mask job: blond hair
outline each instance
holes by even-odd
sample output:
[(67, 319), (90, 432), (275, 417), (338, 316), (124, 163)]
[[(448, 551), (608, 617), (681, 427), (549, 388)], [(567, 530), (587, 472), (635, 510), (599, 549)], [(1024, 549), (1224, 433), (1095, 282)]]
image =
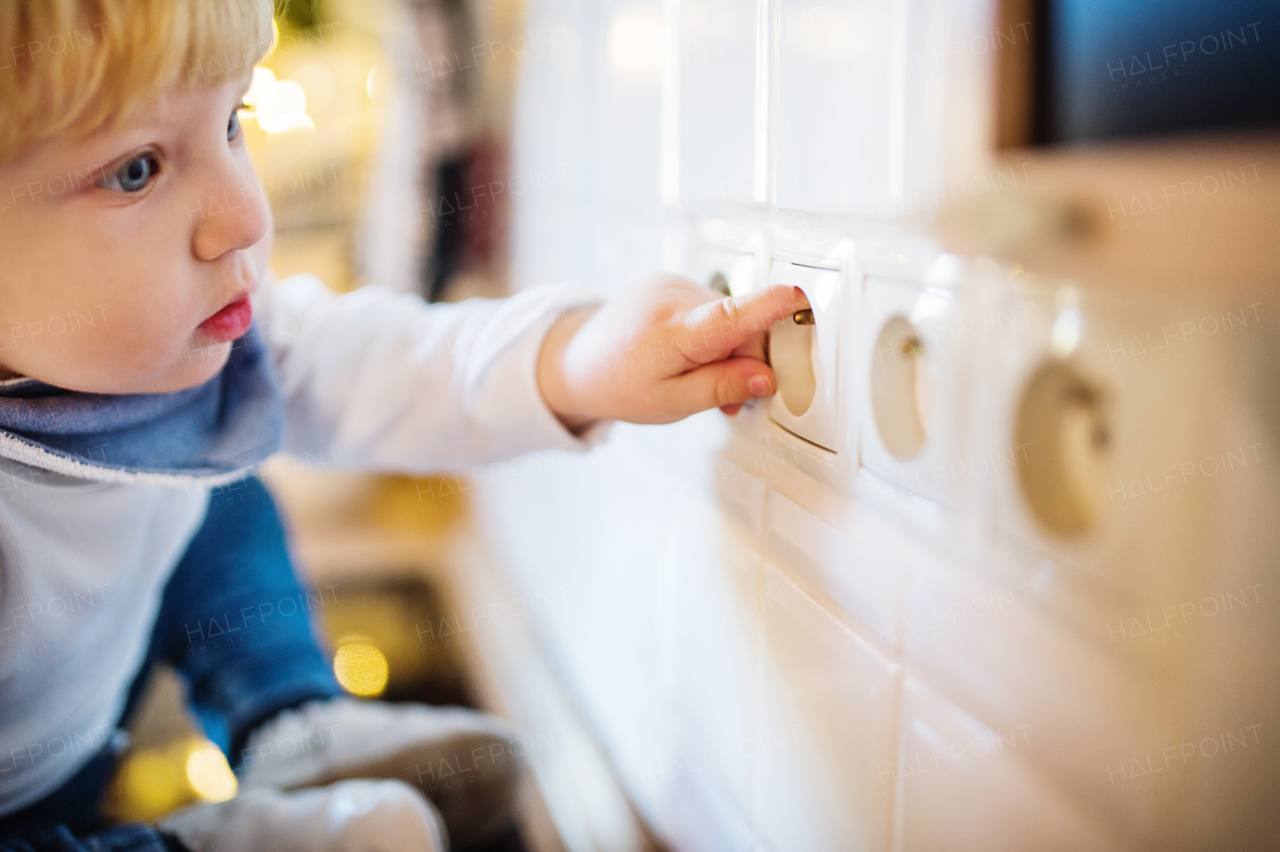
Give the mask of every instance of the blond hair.
[(126, 121), (135, 110), (174, 86), (191, 88), (215, 86), (248, 74), (273, 44), (272, 0), (3, 0), (0, 4), (0, 158), (0, 162), (12, 161), (33, 144), (57, 136), (82, 136)]

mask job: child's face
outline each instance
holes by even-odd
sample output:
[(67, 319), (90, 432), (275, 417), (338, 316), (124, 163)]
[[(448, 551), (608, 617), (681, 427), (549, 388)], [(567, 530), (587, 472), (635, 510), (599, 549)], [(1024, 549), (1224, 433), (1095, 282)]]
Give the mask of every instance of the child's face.
[(236, 109), (249, 81), (239, 80), (213, 88), (175, 90), (146, 107), (138, 119), (122, 127), (75, 140), (54, 139), (27, 152), (17, 162), (0, 167), (0, 377), (29, 376), (63, 388), (104, 393), (164, 392), (195, 386), (214, 376), (224, 366), (232, 341), (247, 329), (251, 314), (247, 298), (266, 273), (271, 241), (271, 216), (239, 128)]

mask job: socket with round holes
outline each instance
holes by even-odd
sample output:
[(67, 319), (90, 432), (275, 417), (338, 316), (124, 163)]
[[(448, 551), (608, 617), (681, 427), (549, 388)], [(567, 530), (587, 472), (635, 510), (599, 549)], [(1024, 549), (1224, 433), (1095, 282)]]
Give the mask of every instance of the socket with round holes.
[(1052, 534), (1074, 538), (1094, 529), (1106, 497), (1109, 470), (1110, 430), (1105, 392), (1068, 361), (1052, 359), (1041, 364), (1029, 377), (1018, 405), (1015, 427), (1016, 446), (1025, 448), (1023, 463), (1017, 467), (1019, 486), (1036, 519)]
[(794, 417), (802, 418), (812, 405), (817, 387), (817, 376), (821, 368), (817, 362), (818, 351), (815, 323), (811, 311), (801, 312), (772, 326), (770, 338), (770, 363), (775, 372), (779, 396), (786, 411)]
[(769, 283), (793, 285), (803, 290), (811, 309), (786, 318), (774, 324), (770, 330), (769, 357), (779, 387), (770, 404), (770, 416), (776, 424), (792, 435), (829, 453), (839, 453), (841, 449), (838, 430), (840, 393), (838, 367), (840, 313), (843, 295), (843, 274), (840, 269), (804, 264), (774, 257), (771, 262)]
[(739, 296), (757, 289), (759, 280), (759, 262), (754, 245), (747, 244), (737, 249), (721, 246), (703, 244), (699, 249), (692, 277), (699, 283), (725, 295)]
[(928, 356), (918, 331), (905, 316), (895, 314), (881, 328), (876, 338), (872, 355), (870, 382), (872, 411), (879, 436), (886, 449), (896, 460), (907, 460), (918, 455), (926, 440), (932, 396), (927, 360)]
[(949, 277), (938, 272), (919, 282), (872, 276), (867, 277), (861, 311), (859, 353), (854, 365), (858, 375), (860, 463), (865, 473), (937, 504), (956, 505), (961, 491), (973, 488), (973, 483), (953, 472), (961, 456), (961, 409), (966, 381), (966, 335), (956, 332), (968, 310), (954, 275)]

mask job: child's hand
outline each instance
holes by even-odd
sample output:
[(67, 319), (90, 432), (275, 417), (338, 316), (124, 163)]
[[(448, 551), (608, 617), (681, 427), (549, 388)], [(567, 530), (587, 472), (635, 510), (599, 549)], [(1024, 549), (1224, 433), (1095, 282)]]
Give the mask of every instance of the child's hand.
[(764, 362), (768, 329), (774, 322), (809, 306), (800, 289), (780, 284), (731, 299), (679, 276), (658, 274), (598, 308), (580, 310), (564, 316), (549, 330), (538, 359), (538, 385), (545, 401), (569, 429), (580, 429), (601, 418), (639, 423), (670, 423), (714, 406), (734, 415), (744, 401), (772, 394), (776, 388), (773, 372)]

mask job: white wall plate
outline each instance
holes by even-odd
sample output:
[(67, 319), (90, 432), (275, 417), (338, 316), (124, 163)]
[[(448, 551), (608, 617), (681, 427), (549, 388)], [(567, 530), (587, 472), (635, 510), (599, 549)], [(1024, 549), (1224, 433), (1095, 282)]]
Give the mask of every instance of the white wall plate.
[(959, 275), (960, 263), (945, 257), (924, 281), (903, 281), (868, 275), (865, 285), (854, 364), (858, 395), (860, 460), (863, 466), (894, 485), (919, 496), (953, 507), (962, 503), (961, 496), (972, 489), (974, 475), (985, 471), (984, 461), (969, 457), (965, 449), (969, 367), (974, 346), (972, 320)]
[[(1213, 389), (1214, 341), (1168, 340), (1164, 345), (1178, 350), (1178, 357), (1121, 355), (1156, 341), (1164, 328), (1177, 330), (1193, 309), (1173, 304), (1141, 307), (1063, 287), (1008, 284), (983, 288), (992, 298), (984, 312), (1014, 319), (1005, 329), (978, 342), (970, 434), (976, 437), (975, 455), (1006, 460), (978, 485), (991, 502), (993, 532), (1015, 539), (1067, 569), (1140, 599), (1179, 596), (1182, 580), (1195, 576), (1201, 565), (1196, 542), (1204, 534), (1198, 488), (1211, 479), (1198, 469), (1204, 457), (1217, 459), (1205, 464), (1248, 469), (1247, 447), (1207, 445), (1197, 429), (1193, 408), (1215, 398)], [(1227, 451), (1242, 460), (1234, 466)], [(1131, 357), (1139, 366), (1122, 363)]]

